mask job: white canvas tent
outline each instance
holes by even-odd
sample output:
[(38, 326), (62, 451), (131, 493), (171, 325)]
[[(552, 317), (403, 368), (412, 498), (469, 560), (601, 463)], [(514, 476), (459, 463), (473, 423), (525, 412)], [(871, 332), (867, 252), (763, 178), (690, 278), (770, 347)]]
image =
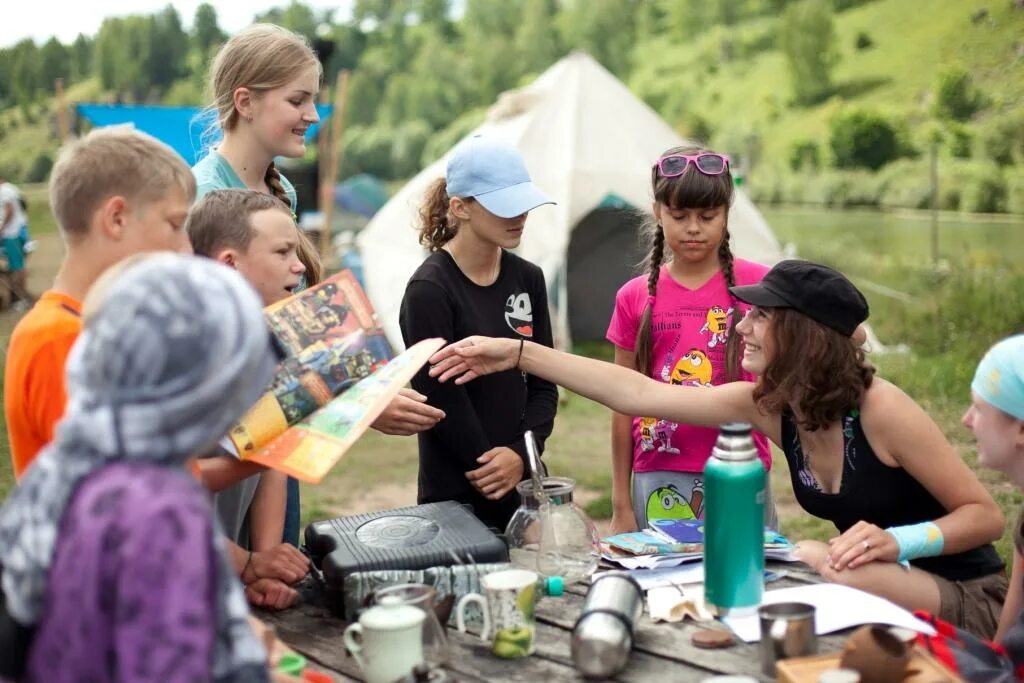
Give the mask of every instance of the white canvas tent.
[[(651, 210), (650, 169), (661, 151), (684, 142), (658, 115), (587, 54), (576, 52), (556, 63), (528, 86), (502, 95), (475, 132), (505, 140), (521, 152), (535, 184), (559, 203), (555, 206), (543, 206), (530, 213), (518, 254), (542, 267), (546, 277), (557, 345), (565, 347), (572, 338), (601, 338), (612, 311), (616, 288), (636, 272), (636, 214), (601, 207), (623, 203), (645, 212)], [(408, 278), (428, 254), (417, 242), (418, 208), (431, 181), (444, 175), (448, 153), (409, 181), (375, 216), (358, 237), (368, 292), (389, 337), (397, 347), (402, 347), (398, 321), (400, 304)], [(780, 246), (773, 233), (744, 192), (739, 191), (729, 217), (734, 254), (770, 265), (781, 258)]]

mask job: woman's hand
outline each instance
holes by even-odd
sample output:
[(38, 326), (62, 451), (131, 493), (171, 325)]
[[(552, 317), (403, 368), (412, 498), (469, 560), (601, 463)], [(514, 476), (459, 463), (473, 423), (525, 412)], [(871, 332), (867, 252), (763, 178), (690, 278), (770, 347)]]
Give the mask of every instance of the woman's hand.
[(828, 564), (831, 568), (838, 571), (848, 568), (852, 569), (874, 561), (897, 562), (899, 555), (899, 547), (894, 537), (882, 528), (861, 520), (839, 536), (829, 540)]
[(464, 384), (478, 377), (511, 369), (516, 366), (518, 352), (520, 341), (512, 339), (502, 339), (479, 336), (472, 336), (447, 346), (436, 353), (429, 360), (431, 367), (428, 374), (440, 382), (444, 382), (454, 378), (456, 385)]
[(522, 458), (513, 450), (507, 447), (497, 447), (486, 452), (476, 460), (483, 466), (466, 473), (466, 477), (474, 487), (489, 500), (499, 500), (507, 494), (521, 481), (524, 470), (524, 464)]

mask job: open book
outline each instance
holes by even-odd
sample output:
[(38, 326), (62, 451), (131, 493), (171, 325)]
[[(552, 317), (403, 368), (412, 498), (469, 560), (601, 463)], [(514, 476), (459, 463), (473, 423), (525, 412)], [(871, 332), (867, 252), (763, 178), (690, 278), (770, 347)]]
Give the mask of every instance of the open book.
[(286, 354), (268, 390), (228, 434), (239, 456), (282, 471), (309, 483), (318, 483), (425, 362), (443, 344), (442, 340), (424, 340), (392, 360), (393, 351), (378, 323), (369, 300), (350, 271), (342, 271), (313, 287), (266, 308), (267, 323)]

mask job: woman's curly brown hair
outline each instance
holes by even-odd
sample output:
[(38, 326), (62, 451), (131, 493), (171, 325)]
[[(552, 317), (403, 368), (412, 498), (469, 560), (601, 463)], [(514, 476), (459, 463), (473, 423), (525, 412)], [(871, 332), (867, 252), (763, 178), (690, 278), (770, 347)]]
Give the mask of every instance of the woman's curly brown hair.
[(793, 406), (798, 413), (799, 423), (810, 432), (822, 429), (839, 420), (852, 408), (859, 406), (866, 391), (871, 385), (875, 371), (866, 358), (865, 351), (849, 337), (791, 309), (773, 308), (771, 317), (769, 331), (774, 356), (755, 387), (753, 397), (761, 411), (771, 414), (780, 414)]

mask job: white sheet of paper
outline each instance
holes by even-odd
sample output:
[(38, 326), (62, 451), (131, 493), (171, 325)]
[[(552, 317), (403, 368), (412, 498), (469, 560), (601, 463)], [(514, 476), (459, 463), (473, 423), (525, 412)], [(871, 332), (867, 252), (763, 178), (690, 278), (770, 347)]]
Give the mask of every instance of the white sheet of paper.
[[(765, 592), (761, 604), (772, 604), (784, 602), (799, 602), (814, 605), (816, 633), (820, 635), (855, 626), (878, 623), (904, 627), (931, 635), (935, 633), (932, 627), (914, 616), (908, 611), (883, 598), (849, 587), (831, 583), (824, 583), (774, 590)], [(725, 617), (721, 620), (746, 642), (758, 641), (760, 637), (760, 625), (758, 616), (755, 614), (741, 617)]]

